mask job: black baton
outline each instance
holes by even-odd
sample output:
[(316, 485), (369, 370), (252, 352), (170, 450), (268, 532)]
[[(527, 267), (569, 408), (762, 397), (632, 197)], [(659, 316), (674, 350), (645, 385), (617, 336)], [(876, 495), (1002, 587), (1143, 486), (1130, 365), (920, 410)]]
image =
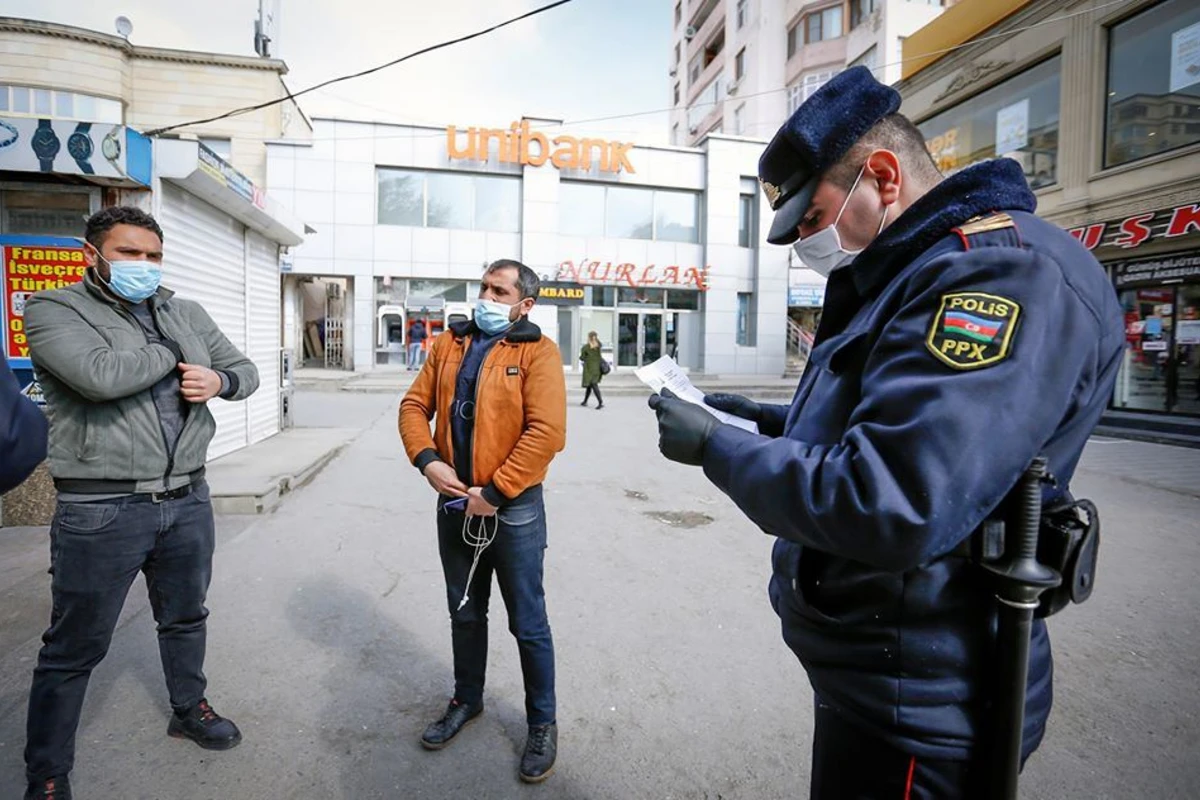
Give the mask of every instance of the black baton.
[(999, 659), (996, 690), (993, 700), (990, 738), (989, 797), (995, 800), (1017, 800), (1032, 623), (1041, 593), (1059, 585), (1062, 576), (1037, 561), (1037, 553), (1042, 504), (1042, 486), (1047, 474), (1047, 460), (1039, 455), (1022, 475), (1013, 527), (1006, 533), (1004, 555), (999, 561), (982, 565), (995, 577), (998, 608), (997, 650)]

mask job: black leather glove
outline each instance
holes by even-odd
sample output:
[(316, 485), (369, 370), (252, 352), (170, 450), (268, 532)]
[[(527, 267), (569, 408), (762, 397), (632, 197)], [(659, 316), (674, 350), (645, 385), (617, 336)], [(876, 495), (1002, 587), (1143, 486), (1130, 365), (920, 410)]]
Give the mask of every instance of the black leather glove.
[(761, 422), (761, 406), (756, 402), (738, 394), (715, 393), (705, 395), (704, 400), (705, 404), (713, 408), (756, 423)]
[(652, 395), (649, 399), (649, 404), (658, 417), (660, 434), (659, 449), (666, 458), (679, 463), (696, 466), (702, 464), (705, 445), (708, 439), (721, 423), (709, 412), (693, 404), (679, 399), (668, 390), (663, 388), (661, 395)]

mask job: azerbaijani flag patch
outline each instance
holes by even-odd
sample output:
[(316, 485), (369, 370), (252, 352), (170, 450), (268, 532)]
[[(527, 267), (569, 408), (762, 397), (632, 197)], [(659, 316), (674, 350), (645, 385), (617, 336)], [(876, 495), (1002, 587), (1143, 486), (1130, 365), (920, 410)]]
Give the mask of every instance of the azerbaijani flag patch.
[(1012, 340), (1021, 310), (1020, 305), (1009, 298), (977, 292), (961, 292), (942, 295), (940, 310), (931, 323), (925, 345), (934, 356), (952, 368), (960, 370), (974, 370), (998, 363), (1010, 355)]

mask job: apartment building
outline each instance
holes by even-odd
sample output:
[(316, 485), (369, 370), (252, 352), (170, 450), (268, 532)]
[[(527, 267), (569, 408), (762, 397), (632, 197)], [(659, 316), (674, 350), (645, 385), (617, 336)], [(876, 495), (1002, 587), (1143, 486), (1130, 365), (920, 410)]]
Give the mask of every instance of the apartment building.
[[(713, 133), (768, 140), (793, 111), (832, 76), (848, 66), (864, 65), (873, 69), (880, 80), (890, 84), (901, 78), (901, 45), (907, 37), (934, 19), (957, 0), (677, 0), (673, 8), (673, 50), (669, 77), (672, 102), (671, 143), (680, 146), (694, 146)], [(824, 297), (824, 279), (807, 268), (792, 255), (789, 265), (789, 305), (794, 319), (812, 329)]]

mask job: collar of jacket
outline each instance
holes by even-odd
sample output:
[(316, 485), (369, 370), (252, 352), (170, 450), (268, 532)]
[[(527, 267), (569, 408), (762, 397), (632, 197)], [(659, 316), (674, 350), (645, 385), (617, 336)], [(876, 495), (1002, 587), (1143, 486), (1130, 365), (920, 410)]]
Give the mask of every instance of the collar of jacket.
[(957, 226), (978, 215), (1004, 210), (1018, 210), (1032, 213), (1036, 208), (1036, 199), (1029, 187), (1020, 164), (1012, 159), (1000, 158), (973, 165), (945, 179), (915, 202), (859, 255), (847, 269), (852, 276), (858, 295), (865, 297), (884, 284), (914, 259)]
[[(126, 305), (112, 294), (101, 281), (95, 268), (91, 267), (86, 270), (82, 281), (86, 289), (90, 294), (103, 302), (113, 306), (121, 306)], [(153, 305), (158, 306), (165, 304), (175, 293), (171, 290), (161, 286), (152, 297), (154, 301)]]
[[(523, 316), (509, 328), (503, 340), (515, 344), (540, 341), (542, 335), (540, 328)], [(475, 336), (481, 333), (473, 318), (462, 322), (451, 324), (450, 329), (456, 340), (460, 340), (467, 336)]]

